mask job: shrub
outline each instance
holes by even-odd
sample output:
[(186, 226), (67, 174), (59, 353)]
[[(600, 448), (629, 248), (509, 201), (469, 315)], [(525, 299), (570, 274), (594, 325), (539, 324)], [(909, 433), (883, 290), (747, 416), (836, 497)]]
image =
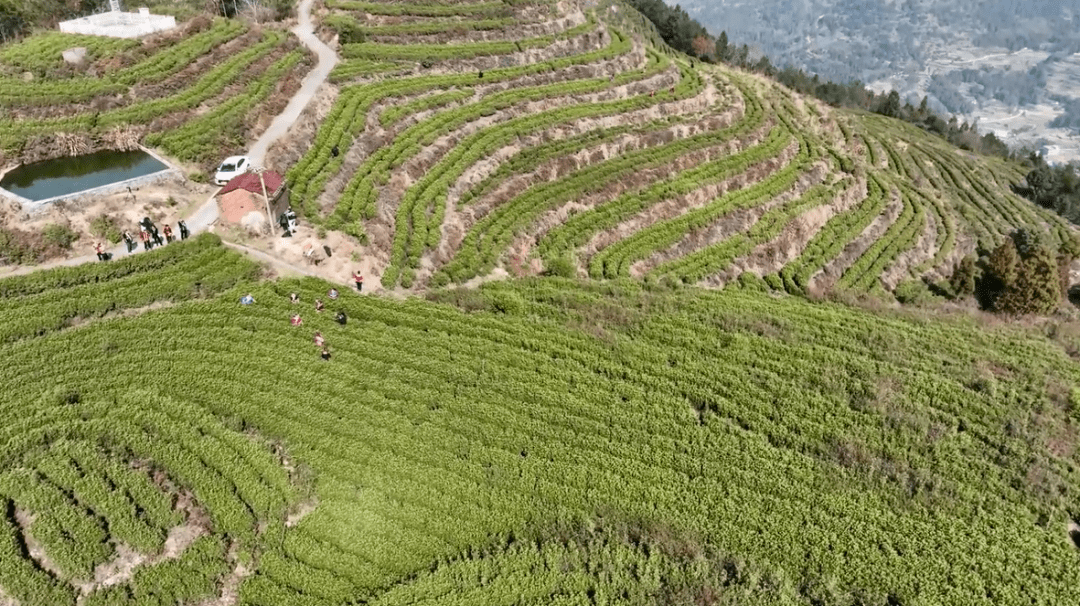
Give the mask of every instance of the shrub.
[(338, 34), (340, 44), (361, 43), (366, 42), (366, 35), (363, 29), (356, 20), (348, 16), (335, 14), (325, 19), (324, 24), (334, 29)]
[(510, 315), (519, 315), (524, 312), (526, 305), (525, 299), (519, 293), (511, 291), (496, 290), (485, 293), (485, 297), (493, 311)]
[(778, 291), (783, 291), (784, 289), (782, 280), (778, 274), (773, 273), (767, 275), (763, 277), (763, 281), (773, 290)]
[(71, 229), (68, 225), (50, 224), (43, 229), (43, 237), (46, 243), (66, 250), (71, 248), (72, 243), (78, 239), (79, 235)]
[(415, 277), (415, 271), (411, 268), (407, 267), (402, 270), (400, 274), (400, 283), (403, 288), (412, 288)]
[(900, 303), (916, 305), (928, 302), (933, 297), (926, 284), (920, 280), (908, 280), (898, 284), (894, 290), (894, 295)]
[(105, 239), (114, 244), (119, 243), (122, 238), (122, 233), (113, 218), (105, 214), (103, 214), (92, 219), (89, 225), (89, 231), (92, 236), (99, 239)]
[(27, 233), (22, 231), (4, 229), (0, 228), (0, 264), (20, 264), (35, 261), (38, 253), (30, 244), (27, 240)]
[(758, 292), (766, 292), (768, 288), (764, 280), (759, 276), (752, 272), (742, 272), (739, 276), (737, 280), (738, 285), (741, 289)]
[(545, 271), (545, 275), (562, 277), (567, 278), (571, 278), (576, 275), (575, 264), (573, 260), (567, 255), (561, 255), (548, 262)]
[(444, 273), (440, 272), (433, 275), (430, 281), (430, 286), (436, 288), (440, 288), (448, 285), (450, 282), (449, 276)]

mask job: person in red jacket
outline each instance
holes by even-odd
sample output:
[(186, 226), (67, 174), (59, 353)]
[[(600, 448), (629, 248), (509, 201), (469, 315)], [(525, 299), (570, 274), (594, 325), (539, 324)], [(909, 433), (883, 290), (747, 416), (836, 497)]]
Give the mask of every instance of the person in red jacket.
[(294, 314), (291, 318), (291, 325), (294, 326), (301, 326), (303, 321), (299, 314)]
[(140, 236), (141, 240), (144, 246), (144, 250), (148, 251), (151, 250), (151, 245), (149, 235), (146, 230), (140, 230)]
[(162, 231), (163, 231), (166, 241), (166, 243), (171, 243), (173, 240), (173, 233), (170, 224), (165, 224)]
[(325, 343), (324, 338), (319, 331), (316, 331), (313, 339), (315, 344), (320, 348), (324, 347)]
[(102, 261), (106, 260), (106, 258), (103, 245), (99, 242), (96, 242), (94, 246), (95, 251), (98, 259)]
[(362, 292), (363, 281), (363, 277), (358, 271), (354, 271), (352, 277), (356, 285), (358, 292)]

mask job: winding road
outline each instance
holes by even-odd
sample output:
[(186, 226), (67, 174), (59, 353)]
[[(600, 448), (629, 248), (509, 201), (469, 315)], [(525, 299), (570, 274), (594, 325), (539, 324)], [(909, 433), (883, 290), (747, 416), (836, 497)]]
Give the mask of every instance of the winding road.
[(314, 0), (303, 0), (298, 8), (298, 25), (291, 30), (303, 44), (317, 55), (318, 62), (315, 68), (304, 78), (300, 90), (295, 94), (286, 107), (273, 121), (267, 129), (253, 145), (248, 154), (253, 165), (260, 166), (265, 162), (265, 156), (271, 144), (279, 138), (285, 135), (289, 128), (296, 122), (303, 110), (313, 98), (319, 87), (328, 77), (331, 71), (338, 61), (337, 54), (314, 35), (314, 26), (311, 19), (310, 11)]
[[(292, 31), (304, 45), (318, 56), (317, 66), (305, 76), (300, 89), (296, 92), (282, 112), (276, 116), (264, 133), (255, 142), (248, 153), (253, 166), (263, 166), (268, 148), (277, 140), (285, 135), (290, 127), (296, 122), (304, 109), (310, 102), (319, 88), (326, 80), (338, 60), (336, 53), (314, 35), (314, 25), (311, 19), (311, 10), (314, 0), (303, 0), (297, 8), (298, 22)], [(217, 221), (219, 214), (216, 199), (212, 196), (185, 220), (192, 235), (206, 230)], [(78, 265), (97, 261), (96, 255), (83, 255), (32, 266), (21, 266), (9, 272), (3, 272), (0, 276), (16, 275), (53, 267)], [(121, 244), (110, 250), (114, 259), (128, 255), (125, 245)], [(235, 248), (258, 252), (236, 244)], [(140, 249), (136, 248), (132, 254), (137, 254)]]
[[(248, 153), (252, 166), (264, 166), (266, 153), (271, 145), (286, 134), (288, 130), (298, 119), (303, 110), (311, 101), (318, 89), (326, 80), (338, 60), (337, 54), (314, 35), (314, 27), (310, 13), (314, 0), (303, 0), (298, 7), (298, 24), (291, 30), (303, 44), (317, 55), (318, 62), (315, 68), (305, 76), (300, 89), (294, 95), (285, 108), (272, 122), (266, 130), (255, 142)], [(218, 217), (217, 205), (212, 197), (186, 221), (193, 234), (204, 230), (214, 223)]]

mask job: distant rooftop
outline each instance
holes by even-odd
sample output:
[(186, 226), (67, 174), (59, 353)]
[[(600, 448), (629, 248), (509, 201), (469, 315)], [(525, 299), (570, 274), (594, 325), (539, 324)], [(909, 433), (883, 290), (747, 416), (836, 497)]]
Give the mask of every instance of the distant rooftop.
[(265, 183), (266, 190), (271, 199), (275, 198), (284, 184), (284, 178), (278, 173), (272, 170), (268, 170), (263, 173), (263, 178), (261, 182), (258, 174), (251, 172), (245, 172), (231, 179), (218, 193), (219, 196), (223, 195), (238, 189), (242, 189), (261, 196), (263, 191), (262, 186)]
[(138, 13), (124, 12), (116, 10), (92, 15), (59, 23), (60, 32), (69, 33), (95, 35), (122, 38), (135, 38), (170, 29), (177, 27), (175, 17), (170, 15), (151, 15), (148, 8), (140, 8)]

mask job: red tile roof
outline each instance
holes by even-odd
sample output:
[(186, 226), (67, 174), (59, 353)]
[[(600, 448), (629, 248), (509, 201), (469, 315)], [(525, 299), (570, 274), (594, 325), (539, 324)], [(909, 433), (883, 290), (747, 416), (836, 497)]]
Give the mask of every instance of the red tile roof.
[[(256, 194), (261, 196), (263, 192), (259, 177), (256, 173), (246, 172), (231, 179), (218, 193), (219, 196), (238, 189), (242, 189)], [(275, 198), (277, 192), (283, 187), (284, 181), (282, 176), (274, 171), (268, 170), (263, 173), (263, 178), (265, 182), (266, 190), (271, 199)]]

